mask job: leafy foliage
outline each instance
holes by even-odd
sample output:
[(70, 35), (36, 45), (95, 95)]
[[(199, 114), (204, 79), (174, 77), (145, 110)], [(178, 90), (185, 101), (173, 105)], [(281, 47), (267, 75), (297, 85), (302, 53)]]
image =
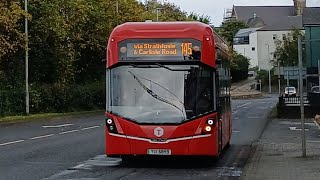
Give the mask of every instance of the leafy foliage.
[(193, 12), (188, 15), (188, 19), (194, 21), (198, 21), (206, 24), (210, 24), (211, 20), (211, 19), (210, 17), (206, 15), (201, 15)]
[(234, 51), (232, 51), (231, 60), (231, 71), (232, 81), (235, 82), (245, 79), (247, 79), (248, 75), (248, 70), (250, 63), (248, 58)]
[(246, 28), (248, 27), (244, 22), (236, 20), (230, 20), (232, 21), (227, 21), (222, 23), (221, 27), (219, 29), (219, 34), (223, 37), (231, 44), (232, 44), (233, 40), (233, 38), (240, 29)]
[(156, 20), (157, 16), (156, 9), (159, 8), (159, 21), (178, 21), (195, 20), (207, 23), (211, 20), (206, 15), (189, 15), (173, 3), (159, 3), (148, 1), (144, 3), (134, 0), (97, 0), (93, 1), (81, 0), (29, 0), (28, 8), (30, 14), (25, 14), (20, 0), (5, 0), (0, 2), (0, 115), (19, 114), (24, 113), (24, 98), (25, 94), (24, 79), (24, 19), (27, 15), (29, 19), (29, 73), (31, 108), (31, 113), (44, 112), (62, 112), (78, 110), (88, 110), (98, 107), (103, 108), (104, 95), (105, 63), (105, 50), (109, 35), (114, 27), (125, 22), (135, 21)]
[(6, 0), (8, 1), (1, 1), (0, 4), (0, 58), (0, 63), (4, 56), (10, 53), (14, 53), (18, 51), (18, 49), (23, 47), (24, 46), (23, 33), (23, 28), (20, 27), (20, 23), (21, 19), (25, 17), (25, 13), (24, 12), (21, 8), (21, 4), (16, 0), (11, 1)]
[(280, 63), (280, 65), (283, 66), (297, 66), (298, 64), (298, 36), (303, 36), (303, 34), (299, 29), (295, 29), (287, 36), (283, 36), (282, 40), (278, 39), (276, 40), (276, 44), (275, 59), (274, 64), (277, 65), (279, 61)]

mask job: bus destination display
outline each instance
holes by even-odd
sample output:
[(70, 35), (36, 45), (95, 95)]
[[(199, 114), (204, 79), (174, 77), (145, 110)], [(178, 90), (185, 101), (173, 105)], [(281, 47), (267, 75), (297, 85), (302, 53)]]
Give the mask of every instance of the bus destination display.
[[(123, 60), (127, 59), (128, 60), (138, 59), (147, 60), (180, 60), (193, 59), (192, 55), (196, 53), (200, 53), (200, 47), (198, 44), (196, 45), (191, 42), (185, 42), (187, 41), (183, 42), (128, 42), (124, 44), (119, 46), (119, 51), (120, 59)], [(200, 59), (200, 56), (197, 58)]]
[(156, 44), (148, 43), (128, 43), (127, 48), (132, 51), (128, 51), (129, 56), (151, 56), (155, 55), (166, 56), (188, 56), (192, 54), (192, 44), (190, 43), (154, 43)]

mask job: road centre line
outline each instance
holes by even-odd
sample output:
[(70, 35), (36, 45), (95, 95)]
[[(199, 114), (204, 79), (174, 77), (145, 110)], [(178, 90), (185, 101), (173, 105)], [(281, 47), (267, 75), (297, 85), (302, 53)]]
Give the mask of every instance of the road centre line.
[[(8, 142), (2, 143), (1, 142), (0, 146), (4, 146), (18, 143), (26, 141), (24, 140), (17, 140), (15, 141)], [(56, 135), (54, 134), (50, 134), (46, 135), (43, 135), (30, 138), (28, 139), (33, 140), (44, 138), (50, 137)], [(75, 132), (79, 132), (80, 130), (70, 130), (72, 131), (67, 131), (59, 133), (59, 135), (61, 135)], [(86, 130), (98, 128), (101, 126), (91, 126), (93, 127), (82, 128), (81, 130)]]
[(250, 102), (246, 103), (237, 107), (238, 108), (240, 108), (248, 105), (252, 103), (253, 102)]
[(59, 133), (59, 135), (61, 135), (75, 132), (79, 132), (79, 130), (70, 130), (72, 131), (67, 131)]
[(31, 138), (29, 139), (34, 140), (44, 138), (50, 137), (55, 135), (53, 134), (47, 134), (49, 135), (44, 135)]
[(19, 143), (24, 141), (26, 140), (18, 140), (16, 141), (8, 142), (0, 144), (0, 146), (3, 146), (12, 144)]
[(51, 125), (41, 126), (44, 128), (57, 128), (71, 126), (75, 124), (63, 124), (61, 125)]
[(101, 126), (93, 126), (91, 127), (83, 128), (80, 130), (89, 130), (90, 129), (99, 128)]

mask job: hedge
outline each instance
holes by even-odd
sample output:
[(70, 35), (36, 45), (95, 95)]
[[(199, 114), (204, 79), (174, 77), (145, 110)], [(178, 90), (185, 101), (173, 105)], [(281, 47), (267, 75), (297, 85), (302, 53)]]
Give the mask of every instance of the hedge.
[[(76, 84), (67, 86), (57, 85), (30, 85), (30, 113), (35, 114), (39, 113), (60, 112), (66, 112), (83, 111), (99, 109), (103, 109), (105, 106), (105, 84), (100, 82), (95, 82), (95, 83), (83, 85), (76, 85)], [(17, 115), (21, 115), (25, 113), (25, 92), (20, 89), (10, 89), (2, 90), (0, 88), (0, 116)]]

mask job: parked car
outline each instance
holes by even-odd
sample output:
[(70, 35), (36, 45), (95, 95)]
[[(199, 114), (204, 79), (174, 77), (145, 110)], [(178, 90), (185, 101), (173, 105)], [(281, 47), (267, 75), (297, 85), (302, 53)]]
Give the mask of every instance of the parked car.
[(286, 87), (285, 90), (284, 95), (285, 93), (285, 97), (296, 97), (297, 92), (295, 87)]
[(252, 71), (249, 71), (248, 73), (248, 77), (255, 77), (257, 75), (256, 72)]
[(309, 101), (310, 105), (315, 106), (320, 106), (320, 87), (318, 86), (313, 86), (309, 92), (308, 93), (307, 97)]

